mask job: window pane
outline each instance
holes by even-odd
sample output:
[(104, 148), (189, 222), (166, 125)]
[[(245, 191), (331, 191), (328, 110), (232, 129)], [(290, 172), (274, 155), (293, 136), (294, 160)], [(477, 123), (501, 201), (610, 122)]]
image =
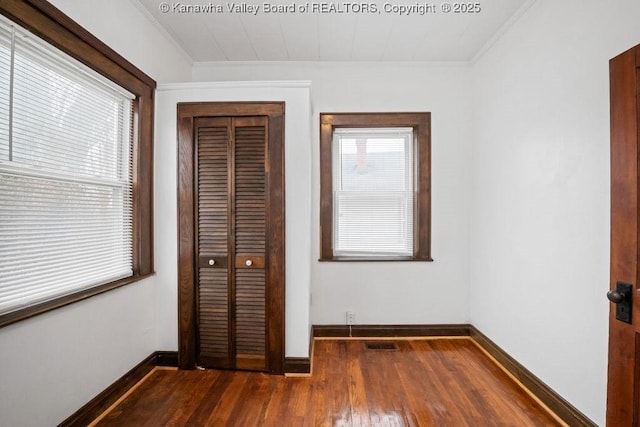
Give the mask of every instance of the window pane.
[[(0, 315), (81, 290), (133, 275), (132, 142), (133, 101), (131, 95), (80, 63), (22, 29), (15, 26), (13, 62), (9, 61), (9, 76), (0, 83), (0, 98), (7, 93), (6, 114), (12, 118), (0, 123), (4, 152), (0, 151)], [(12, 25), (0, 22), (0, 74), (3, 66), (3, 45), (11, 59), (11, 44), (3, 43), (2, 34), (10, 34)]]
[(17, 34), (14, 65), (13, 116), (13, 161), (41, 169), (50, 169), (76, 176), (87, 176), (111, 179), (119, 179), (123, 139), (130, 133), (122, 134), (129, 124), (129, 117), (123, 110), (130, 100), (106, 87), (79, 67), (61, 58), (61, 53), (35, 42), (25, 35)]
[(131, 221), (123, 221), (123, 215), (129, 215), (131, 211), (129, 197), (125, 189), (9, 175), (0, 173), (0, 272), (0, 313), (18, 308), (91, 285), (101, 284), (131, 275)]
[(412, 129), (387, 129), (340, 129), (336, 131), (334, 146), (334, 254), (346, 256), (411, 256), (413, 252), (413, 192)]
[(411, 213), (413, 206), (412, 194), (404, 192), (394, 193), (339, 192), (335, 198), (337, 206), (337, 244), (336, 253), (344, 255), (348, 254), (355, 255), (361, 254), (374, 255), (411, 255), (413, 250), (412, 227), (411, 223), (412, 217)]
[(341, 183), (341, 190), (350, 191), (362, 190), (369, 191), (378, 191), (387, 190), (406, 191), (410, 185), (407, 179), (408, 168), (407, 161), (407, 141), (403, 138), (375, 138), (370, 137), (357, 139), (349, 138), (341, 138), (340, 148), (341, 158), (340, 165), (342, 178)]

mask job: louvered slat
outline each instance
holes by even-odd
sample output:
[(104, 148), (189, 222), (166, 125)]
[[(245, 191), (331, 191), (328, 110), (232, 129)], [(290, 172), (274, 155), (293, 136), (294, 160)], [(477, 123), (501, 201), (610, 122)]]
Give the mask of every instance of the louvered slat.
[(236, 351), (238, 355), (249, 355), (264, 356), (265, 352), (265, 269), (239, 269), (236, 273)]
[[(203, 257), (219, 258), (228, 256), (228, 144), (229, 137), (227, 127), (223, 126), (199, 127), (197, 132), (198, 144), (198, 234), (198, 256)], [(215, 363), (225, 367), (229, 362), (229, 318), (228, 275), (227, 268), (199, 267), (198, 284), (199, 357), (204, 367)]]
[[(264, 259), (266, 242), (265, 179), (265, 149), (266, 125), (257, 126), (235, 127), (235, 238), (236, 256), (256, 257)], [(237, 364), (244, 364), (246, 369), (265, 369), (266, 339), (265, 304), (265, 268), (236, 268), (236, 348)]]

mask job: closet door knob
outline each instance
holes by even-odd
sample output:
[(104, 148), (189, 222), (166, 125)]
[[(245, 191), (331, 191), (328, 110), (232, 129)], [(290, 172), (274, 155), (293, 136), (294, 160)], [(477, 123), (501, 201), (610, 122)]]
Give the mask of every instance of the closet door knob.
[(253, 264), (252, 260), (247, 260), (245, 263), (246, 266), (251, 266)]
[(215, 265), (215, 261), (214, 259), (210, 259), (208, 262), (209, 265), (211, 266)]

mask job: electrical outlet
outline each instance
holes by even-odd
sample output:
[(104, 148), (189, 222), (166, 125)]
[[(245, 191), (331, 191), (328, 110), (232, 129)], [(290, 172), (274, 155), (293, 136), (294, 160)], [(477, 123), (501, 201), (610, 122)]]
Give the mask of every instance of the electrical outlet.
[(352, 311), (347, 311), (346, 314), (346, 324), (348, 325), (352, 325), (354, 324), (355, 316), (354, 312)]

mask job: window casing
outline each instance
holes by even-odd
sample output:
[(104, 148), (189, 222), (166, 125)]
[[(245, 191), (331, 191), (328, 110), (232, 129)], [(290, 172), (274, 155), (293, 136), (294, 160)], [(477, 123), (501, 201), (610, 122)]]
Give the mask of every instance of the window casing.
[(0, 6), (0, 59), (0, 327), (141, 279), (153, 272), (152, 244), (152, 133), (154, 81), (127, 62), (47, 2), (13, 1)]
[(429, 195), (430, 175), (430, 113), (322, 113), (321, 120), (321, 261), (430, 261), (430, 199)]

